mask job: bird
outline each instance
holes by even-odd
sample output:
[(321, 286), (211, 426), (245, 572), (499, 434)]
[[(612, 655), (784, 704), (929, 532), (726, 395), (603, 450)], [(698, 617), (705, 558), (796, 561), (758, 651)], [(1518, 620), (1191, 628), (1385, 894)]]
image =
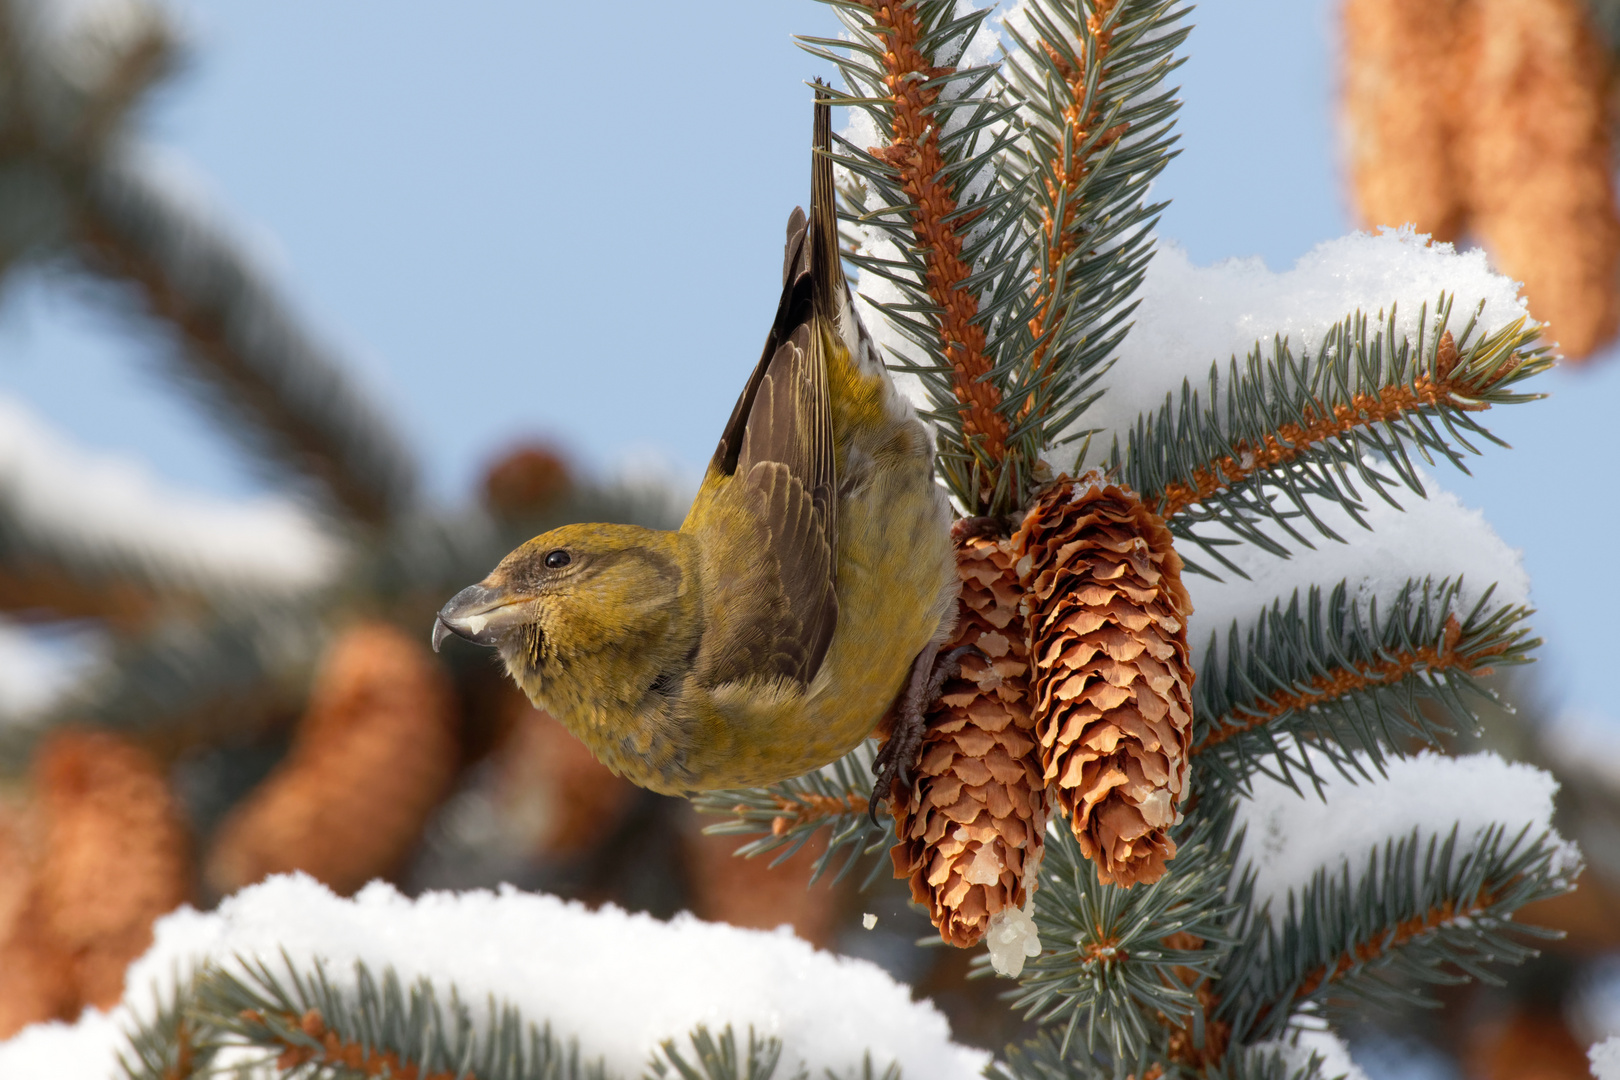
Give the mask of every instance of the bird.
[(927, 709), (960, 658), (939, 652), (954, 626), (959, 585), (950, 533), (952, 506), (935, 479), (931, 433), (890, 378), (877, 345), (857, 315), (838, 247), (828, 91), (818, 81), (815, 91), (810, 214), (796, 207), (788, 220), (780, 298), (764, 349), (729, 418), (686, 519), (673, 532), (620, 524), (569, 524), (535, 537), (508, 554), (485, 579), (458, 592), (437, 614), (431, 639), (435, 650), (451, 635), (497, 649), (506, 669), (535, 706), (555, 717), (614, 772), (645, 788), (668, 795), (774, 784), (838, 760), (886, 723), (891, 733), (876, 761), (870, 814), (895, 783), (910, 783)]

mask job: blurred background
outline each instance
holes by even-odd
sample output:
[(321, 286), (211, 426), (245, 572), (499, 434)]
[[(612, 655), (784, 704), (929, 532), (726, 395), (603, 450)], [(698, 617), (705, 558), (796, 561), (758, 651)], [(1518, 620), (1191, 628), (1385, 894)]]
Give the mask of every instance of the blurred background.
[[(825, 74), (790, 35), (837, 33), (831, 10), (814, 3), (719, 2), (698, 12), (633, 0), (604, 22), (593, 5), (380, 3), (0, 0), (0, 1033), (115, 999), (154, 917), (183, 901), (204, 905), (271, 872), (302, 868), (343, 892), (381, 875), (408, 891), (514, 883), (593, 901), (770, 927), (789, 920), (810, 941), (879, 962), (945, 1008), (961, 1041), (997, 1048), (1021, 1029), (956, 950), (915, 947), (930, 930), (897, 883), (803, 887), (810, 851), (777, 870), (729, 857), (734, 838), (706, 837), (688, 806), (623, 785), (517, 694), (485, 653), (452, 640), (439, 658), (425, 650), (433, 610), (526, 537), (569, 519), (678, 523), (775, 310), (785, 214), (805, 197), (808, 78)], [(1549, 401), (1495, 418), (1513, 452), (1494, 448), (1445, 482), (1525, 555), (1546, 647), (1477, 744), (1553, 769), (1564, 783), (1561, 826), (1591, 862), (1580, 892), (1537, 915), (1571, 936), (1501, 988), (1458, 988), (1440, 1023), (1390, 1023), (1351, 1034), (1358, 1059), (1374, 1077), (1585, 1077), (1584, 1047), (1620, 1025), (1620, 712), (1609, 685), (1620, 577), (1603, 559), (1616, 527), (1616, 230), (1613, 206), (1614, 57), (1607, 0), (1468, 0), (1516, 13), (1507, 33), (1539, 37), (1548, 69), (1518, 128), (1490, 146), (1547, 186), (1529, 195), (1475, 190), (1421, 151), (1458, 138), (1469, 103), (1446, 100), (1444, 66), (1478, 48), (1478, 27), (1408, 26), (1394, 0), (1255, 0), (1199, 7), (1180, 80), (1182, 153), (1160, 181), (1161, 237), (1203, 263), (1238, 257), (1281, 271), (1319, 242), (1362, 226), (1401, 222), (1493, 253), (1573, 357), (1543, 383)], [(1599, 202), (1550, 213), (1547, 192), (1584, 191)]]

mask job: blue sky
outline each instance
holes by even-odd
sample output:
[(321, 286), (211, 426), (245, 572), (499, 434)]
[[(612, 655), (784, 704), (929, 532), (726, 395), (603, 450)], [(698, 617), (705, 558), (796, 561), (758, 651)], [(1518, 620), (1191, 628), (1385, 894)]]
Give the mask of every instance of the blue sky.
[[(707, 457), (774, 310), (782, 221), (803, 194), (808, 117), (802, 80), (825, 73), (789, 36), (833, 30), (831, 11), (809, 0), (744, 0), (693, 9), (658, 3), (588, 4), (450, 3), (285, 0), (182, 4), (193, 59), (145, 110), (145, 132), (253, 243), (299, 309), (338, 346), (399, 418), (438, 497), (461, 500), (492, 457), (517, 438), (544, 434), (571, 448), (585, 467), (606, 471), (635, 456), (656, 455), (694, 476)], [(1183, 151), (1158, 186), (1173, 202), (1159, 230), (1201, 262), (1260, 254), (1274, 270), (1353, 226), (1336, 166), (1330, 0), (1252, 0), (1199, 7), (1181, 82)], [(1518, 449), (1488, 453), (1471, 478), (1441, 477), (1525, 554), (1548, 647), (1545, 672), (1555, 700), (1590, 713), (1619, 716), (1606, 697), (1620, 579), (1609, 551), (1616, 524), (1615, 442), (1607, 412), (1620, 393), (1620, 363), (1550, 377), (1551, 401), (1501, 414), (1495, 426)], [(48, 282), (12, 282), (0, 311), (0, 391), (20, 396), (82, 443), (139, 456), (166, 477), (208, 491), (237, 495), (263, 490), (252, 470), (194, 409), (154, 376), (125, 324)]]

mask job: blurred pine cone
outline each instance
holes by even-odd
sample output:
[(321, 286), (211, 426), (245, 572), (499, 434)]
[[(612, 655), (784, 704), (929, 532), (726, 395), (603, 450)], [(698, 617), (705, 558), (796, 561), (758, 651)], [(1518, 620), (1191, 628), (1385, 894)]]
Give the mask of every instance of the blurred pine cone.
[(1620, 326), (1620, 211), (1616, 205), (1607, 98), (1610, 60), (1582, 0), (1468, 0), (1458, 32), (1461, 42), (1459, 152), (1475, 226), (1502, 272), (1522, 280), (1533, 316), (1551, 325), (1548, 333), (1570, 357), (1583, 358), (1612, 340)]
[(81, 1009), (71, 959), (49, 932), (37, 880), (36, 852), (29, 840), (23, 811), (7, 806), (0, 818), (0, 1041), (29, 1024), (53, 1019), (70, 1020)]
[(544, 444), (530, 444), (513, 449), (488, 469), (484, 482), (484, 493), (487, 506), (499, 516), (511, 519), (520, 519), (541, 513), (569, 492), (572, 486), (571, 471), (565, 459), (553, 448)]
[(826, 837), (823, 832), (778, 866), (771, 865), (780, 851), (752, 858), (736, 857), (734, 835), (704, 835), (695, 814), (686, 813), (681, 837), (691, 908), (699, 917), (746, 928), (771, 929), (786, 923), (802, 938), (821, 948), (830, 945), (839, 913), (836, 890), (825, 878), (812, 888), (808, 883), (813, 862), (825, 849)]
[(637, 787), (613, 773), (580, 741), (552, 716), (534, 708), (520, 690), (508, 683), (502, 705), (510, 729), (497, 753), (495, 796), (504, 827), (526, 854), (565, 858), (580, 856), (597, 847), (620, 823), (637, 797)]
[(1045, 783), (1052, 786), (1086, 857), (1095, 861), (1101, 881), (1125, 886), (1159, 879), (1176, 850), (1166, 830), (1177, 821), (1188, 778), (1192, 672), (1186, 641), (1186, 620), (1192, 605), (1180, 579), (1181, 562), (1165, 524), (1132, 493), (1093, 475), (1049, 487), (1027, 514), (1010, 544), (1027, 597), (1031, 662), (1030, 696)]
[(1412, 3), (1408, 0), (1347, 0), (1343, 8), (1343, 107), (1349, 138), (1351, 185), (1363, 219), (1374, 224), (1414, 223), (1440, 241), (1456, 241), (1462, 229), (1466, 209), (1454, 152), (1454, 97), (1457, 85), (1450, 57), (1435, 44), (1449, 40), (1455, 31), (1457, 0)]
[(1585, 1049), (1571, 1033), (1563, 1017), (1554, 1007), (1518, 1010), (1505, 1019), (1499, 1017), (1474, 1029), (1463, 1054), (1467, 1075), (1474, 1080), (1587, 1080), (1592, 1074)]
[(1620, 213), (1614, 190), (1608, 94), (1614, 65), (1583, 0), (1347, 0), (1343, 8), (1344, 64), (1343, 95), (1353, 190), (1363, 222), (1375, 227), (1409, 223), (1443, 241), (1475, 232), (1503, 273), (1521, 280), (1532, 311), (1571, 359), (1584, 358), (1612, 341), (1620, 327)]
[(459, 765), (456, 714), (448, 678), (425, 647), (386, 623), (365, 623), (345, 631), (328, 649), (288, 755), (262, 785), (243, 799), (220, 828), (205, 867), (205, 881), (221, 896), (275, 873), (302, 869), (343, 895), (398, 869), (413, 849), (431, 812), (445, 796)]
[(170, 792), (161, 764), (149, 753), (121, 737), (107, 732), (65, 731), (51, 737), (38, 751), (33, 768), (34, 796), (40, 823), (39, 854), (36, 876), (42, 928), (68, 958), (80, 1003), (108, 1008), (122, 996), (125, 968), (152, 943), (152, 922), (190, 898), (192, 879), (189, 841), (178, 804)]

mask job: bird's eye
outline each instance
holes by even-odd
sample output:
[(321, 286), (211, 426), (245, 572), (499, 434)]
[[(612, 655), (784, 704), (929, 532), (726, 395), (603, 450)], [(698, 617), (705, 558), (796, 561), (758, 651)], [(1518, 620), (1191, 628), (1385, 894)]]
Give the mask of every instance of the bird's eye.
[(560, 549), (549, 552), (544, 558), (544, 565), (548, 568), (554, 569), (566, 566), (571, 562), (571, 556), (567, 551)]

